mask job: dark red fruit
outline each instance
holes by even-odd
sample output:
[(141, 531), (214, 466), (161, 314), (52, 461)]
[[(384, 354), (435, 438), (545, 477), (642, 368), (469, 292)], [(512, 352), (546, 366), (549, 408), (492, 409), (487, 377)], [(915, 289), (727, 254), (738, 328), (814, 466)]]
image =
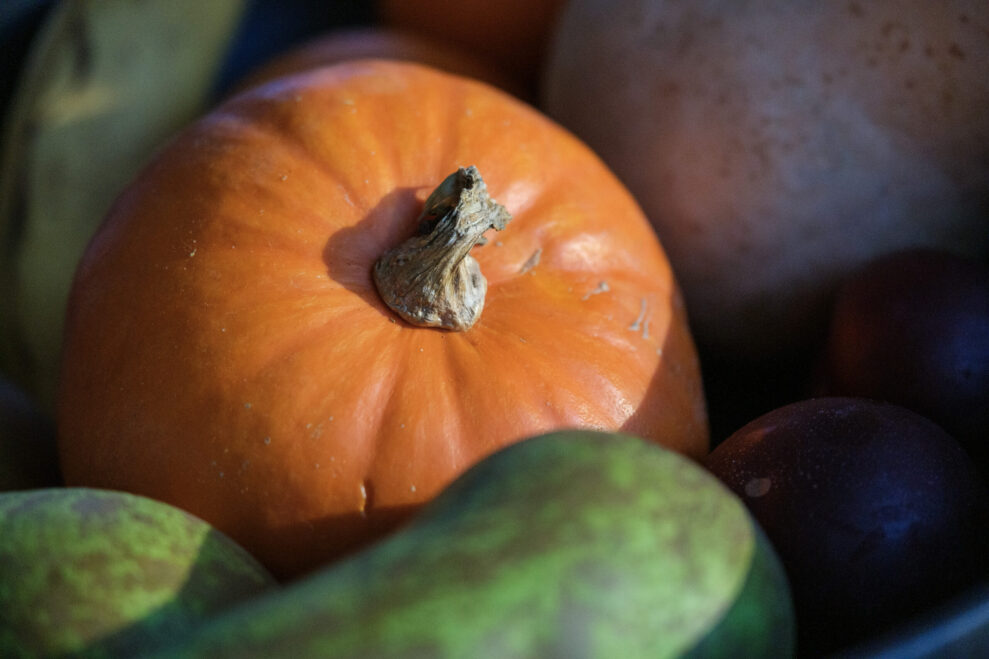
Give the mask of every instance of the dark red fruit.
[(743, 499), (778, 550), (792, 584), (801, 644), (808, 654), (829, 650), (872, 634), (955, 593), (987, 572), (989, 515), (989, 495), (972, 462), (956, 440), (931, 421), (899, 406), (855, 398), (820, 398), (787, 405), (763, 416), (739, 429), (709, 455), (705, 465)]
[(832, 316), (825, 360), (825, 392), (830, 395), (869, 397), (900, 404), (934, 420), (966, 445), (978, 462), (988, 467), (989, 444), (989, 265), (947, 253), (918, 249), (892, 254), (874, 261), (852, 276), (838, 292)]

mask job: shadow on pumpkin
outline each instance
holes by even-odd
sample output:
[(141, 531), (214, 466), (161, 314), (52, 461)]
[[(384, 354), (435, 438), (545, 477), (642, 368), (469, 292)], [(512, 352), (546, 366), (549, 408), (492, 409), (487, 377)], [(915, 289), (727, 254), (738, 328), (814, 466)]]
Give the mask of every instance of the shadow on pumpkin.
[[(673, 322), (663, 341), (660, 351), (663, 357), (648, 386), (642, 401), (636, 410), (619, 428), (621, 432), (652, 440), (662, 445), (679, 450), (695, 460), (700, 460), (707, 454), (710, 444), (710, 427), (700, 366), (697, 359), (692, 336), (685, 324)], [(676, 415), (682, 422), (677, 424), (679, 436), (665, 436), (658, 429), (671, 425), (663, 419), (669, 415)], [(692, 415), (694, 421), (688, 425), (684, 424)]]
[(323, 258), (329, 277), (341, 286), (357, 295), (385, 316), (399, 320), (382, 301), (372, 280), (372, 269), (375, 261), (386, 251), (400, 244), (415, 233), (417, 226), (416, 222), (423, 206), (423, 201), (417, 197), (418, 187), (400, 187), (387, 194), (356, 224), (339, 229), (330, 236), (323, 250)]
[[(422, 507), (415, 505), (398, 506), (385, 506), (370, 510), (367, 514), (351, 513), (332, 515), (279, 529), (277, 540), (285, 546), (296, 548), (291, 556), (286, 557), (286, 563), (315, 566), (303, 572), (294, 571), (288, 566), (268, 565), (280, 582), (290, 582), (366, 549), (403, 528)], [(340, 536), (363, 539), (339, 547)]]

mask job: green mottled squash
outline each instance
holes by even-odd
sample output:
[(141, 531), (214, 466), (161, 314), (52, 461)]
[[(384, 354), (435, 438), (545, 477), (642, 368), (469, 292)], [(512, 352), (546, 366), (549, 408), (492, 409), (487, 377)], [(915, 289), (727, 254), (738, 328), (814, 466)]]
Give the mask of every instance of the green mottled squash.
[(0, 493), (0, 657), (60, 656), (130, 657), (187, 633), (223, 608), (274, 588), (274, 578), (246, 551), (203, 521), (166, 504), (126, 493), (82, 488), (52, 488)]
[(696, 464), (675, 453), (631, 436), (571, 430), (527, 439), (486, 458), (450, 486), (405, 529), (347, 561), (330, 566), (275, 593), (231, 610), (163, 654), (170, 657), (228, 657), (311, 656), (396, 658), (413, 656), (482, 658), (531, 657), (787, 657), (793, 652), (794, 622), (788, 586), (777, 557), (739, 499)]

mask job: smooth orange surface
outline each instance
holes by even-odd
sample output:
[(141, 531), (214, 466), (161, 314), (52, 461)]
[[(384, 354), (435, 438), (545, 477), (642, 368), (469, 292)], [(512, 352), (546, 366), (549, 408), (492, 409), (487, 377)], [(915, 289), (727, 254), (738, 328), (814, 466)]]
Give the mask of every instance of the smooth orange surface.
[[(163, 500), (201, 516), (243, 544), (281, 577), (294, 576), (380, 537), (474, 462), (507, 444), (533, 434), (563, 427), (622, 428), (698, 458), (708, 449), (707, 420), (696, 354), (672, 272), (655, 235), (631, 196), (587, 148), (534, 110), (491, 87), (411, 64), (362, 61), (282, 79), (233, 98), (184, 132), (140, 175), (115, 205), (80, 264), (70, 299), (58, 409), (60, 458), (67, 483), (123, 489)], [(369, 274), (374, 259), (412, 233), (424, 196), (458, 166), (477, 165), (492, 195), (514, 215), (507, 228), (473, 251), (490, 285), (479, 323), (464, 333), (414, 327), (395, 317), (379, 299)], [(538, 264), (523, 267), (538, 252)]]
[(542, 60), (553, 34), (558, 16), (565, 4), (563, 0), (420, 0), (376, 0), (378, 19), (386, 26), (413, 31), (441, 43), (457, 45), (472, 53), (494, 61), (533, 85), (537, 83), (542, 70)]
[(251, 74), (240, 86), (245, 87), (266, 82), (278, 77), (320, 67), (357, 59), (392, 59), (421, 63), (449, 72), (487, 82), (521, 97), (528, 93), (523, 83), (501, 69), (499, 64), (482, 58), (459, 47), (412, 31), (374, 26), (366, 26), (331, 31), (280, 54)]

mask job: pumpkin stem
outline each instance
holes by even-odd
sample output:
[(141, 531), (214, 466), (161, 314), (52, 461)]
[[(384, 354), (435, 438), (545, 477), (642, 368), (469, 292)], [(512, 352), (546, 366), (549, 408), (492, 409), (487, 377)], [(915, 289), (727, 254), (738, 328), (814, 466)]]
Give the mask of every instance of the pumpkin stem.
[(420, 215), (418, 232), (404, 243), (382, 255), (374, 265), (373, 278), (379, 294), (385, 303), (403, 319), (415, 325), (462, 331), (469, 329), (478, 319), (483, 308), (487, 285), (478, 263), (469, 253), (473, 246), (484, 243), (483, 234), (489, 228), (502, 230), (511, 217), (507, 210), (488, 195), (486, 185), (477, 169), (472, 167), (459, 169), (448, 177), (430, 194)]

